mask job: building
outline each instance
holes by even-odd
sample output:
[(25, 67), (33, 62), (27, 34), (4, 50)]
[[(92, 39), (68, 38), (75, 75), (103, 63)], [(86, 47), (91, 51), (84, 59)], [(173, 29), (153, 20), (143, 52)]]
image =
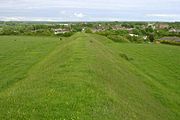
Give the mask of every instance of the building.
[(96, 26), (96, 27), (92, 29), (92, 32), (99, 32), (107, 30), (108, 28), (104, 26), (100, 25)]
[(65, 26), (69, 26), (69, 24), (60, 24), (58, 25)]
[(176, 29), (173, 28), (168, 31), (170, 32), (176, 32)]
[(159, 23), (161, 24), (157, 24), (156, 27), (156, 28), (161, 29), (168, 29), (169, 27), (169, 25), (164, 23)]
[(112, 26), (112, 30), (122, 30), (124, 28), (120, 25), (114, 25), (116, 26)]
[(180, 42), (180, 37), (162, 37), (164, 38), (160, 38), (159, 41), (163, 41), (174, 42)]
[(123, 27), (120, 25), (116, 25), (112, 27), (112, 30), (126, 30), (130, 32), (135, 29), (133, 28), (129, 28)]
[(60, 29), (54, 29), (54, 33), (55, 35), (58, 34), (63, 34), (71, 31), (67, 29), (58, 28)]
[(180, 29), (177, 29), (176, 32), (179, 33), (180, 33)]
[(180, 33), (180, 29), (175, 29), (173, 28), (169, 30), (169, 32)]
[(132, 37), (138, 37), (140, 35), (132, 34), (128, 34)]

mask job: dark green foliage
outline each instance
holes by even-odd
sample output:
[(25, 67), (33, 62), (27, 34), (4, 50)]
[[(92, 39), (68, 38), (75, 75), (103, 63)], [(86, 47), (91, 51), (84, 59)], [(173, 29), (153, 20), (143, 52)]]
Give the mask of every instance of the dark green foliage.
[(173, 28), (180, 29), (180, 22), (173, 22), (175, 23), (171, 23), (170, 26)]
[(134, 28), (134, 25), (129, 23), (122, 23), (121, 27), (122, 26), (123, 27), (130, 28)]
[(149, 38), (150, 42), (154, 42), (155, 38), (154, 39), (154, 34), (149, 34)]
[(147, 33), (150, 33), (154, 32), (153, 28), (150, 26), (149, 27), (145, 29)]
[(58, 36), (65, 37), (69, 37), (73, 35), (75, 33), (73, 32), (65, 32), (67, 33), (61, 33), (56, 35)]
[(143, 35), (141, 31), (142, 30), (136, 29), (135, 29), (131, 32), (134, 34), (139, 35)]
[(126, 30), (119, 30), (115, 31), (115, 34), (118, 35), (125, 36), (129, 34), (130, 33)]
[(90, 28), (86, 28), (88, 29), (85, 29), (85, 33), (92, 33), (92, 30)]
[(121, 55), (119, 56), (128, 61), (134, 60), (133, 59), (133, 58), (128, 57), (126, 54), (122, 53), (118, 54)]
[(114, 41), (115, 42), (129, 42), (129, 40), (124, 37), (123, 37), (119, 35), (109, 35), (106, 37)]
[(146, 41), (141, 37), (137, 36), (139, 37), (133, 36), (129, 36), (128, 34), (127, 38), (130, 42), (137, 43), (142, 43)]
[(126, 30), (116, 30), (118, 31), (111, 30), (108, 30), (99, 32), (96, 33), (107, 37), (109, 35), (119, 35), (124, 36), (128, 35), (128, 31)]

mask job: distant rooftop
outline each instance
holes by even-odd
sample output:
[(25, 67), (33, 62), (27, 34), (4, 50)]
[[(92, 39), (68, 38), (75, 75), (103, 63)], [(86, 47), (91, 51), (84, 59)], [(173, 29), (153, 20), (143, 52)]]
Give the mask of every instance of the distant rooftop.
[(158, 39), (161, 41), (162, 40), (169, 41), (180, 42), (180, 37), (165, 37)]

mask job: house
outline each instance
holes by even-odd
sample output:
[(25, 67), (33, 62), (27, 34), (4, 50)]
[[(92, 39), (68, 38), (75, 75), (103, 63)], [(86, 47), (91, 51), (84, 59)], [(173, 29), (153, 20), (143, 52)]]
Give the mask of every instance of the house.
[(154, 23), (148, 23), (147, 27), (151, 27), (154, 31), (156, 28), (156, 27)]
[(180, 33), (180, 29), (175, 29), (173, 28), (169, 30), (169, 32)]
[(112, 26), (112, 30), (126, 30), (130, 32), (135, 29), (133, 28), (122, 27), (121, 25), (114, 25), (116, 26)]
[(148, 37), (147, 36), (143, 36), (143, 38), (145, 41)]
[(180, 42), (180, 37), (162, 37), (164, 38), (160, 38), (159, 41), (163, 41), (174, 42)]
[(58, 25), (65, 26), (69, 26), (69, 24), (60, 24)]
[(177, 29), (176, 32), (179, 33), (180, 33), (180, 29)]
[(140, 35), (132, 34), (128, 34), (132, 37), (138, 37)]
[(123, 30), (126, 30), (130, 32), (134, 30), (136, 28), (126, 28)]
[(57, 29), (54, 29), (54, 33), (55, 35), (63, 33), (62, 34), (69, 32), (70, 32), (70, 30), (61, 28)]
[(112, 26), (112, 30), (122, 30), (124, 28), (120, 25), (114, 25), (116, 26)]
[(92, 31), (93, 33), (98, 32), (105, 31), (107, 29), (99, 28), (93, 28)]
[(99, 25), (97, 26), (91, 30), (93, 31), (91, 32), (98, 32), (107, 30), (107, 28), (103, 26)]
[(165, 23), (159, 23), (161, 24), (157, 24), (156, 27), (156, 28), (161, 29), (165, 29), (169, 28), (169, 25)]
[(176, 32), (176, 29), (173, 28), (168, 31), (170, 32)]

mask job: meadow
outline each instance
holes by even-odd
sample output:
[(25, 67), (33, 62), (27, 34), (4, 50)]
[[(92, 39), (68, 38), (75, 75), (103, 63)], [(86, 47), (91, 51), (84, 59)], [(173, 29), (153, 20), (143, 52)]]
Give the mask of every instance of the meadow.
[(7, 120), (13, 119), (20, 120), (32, 119), (33, 120), (49, 119), (68, 120), (180, 120), (180, 80), (180, 67), (179, 63), (180, 59), (180, 47), (176, 46), (157, 44), (152, 43), (148, 44), (120, 43), (114, 42), (103, 36), (93, 34), (77, 33), (76, 34), (68, 38), (60, 40), (58, 37), (50, 37), (16, 36), (1, 36), (0, 39), (0, 119)]

